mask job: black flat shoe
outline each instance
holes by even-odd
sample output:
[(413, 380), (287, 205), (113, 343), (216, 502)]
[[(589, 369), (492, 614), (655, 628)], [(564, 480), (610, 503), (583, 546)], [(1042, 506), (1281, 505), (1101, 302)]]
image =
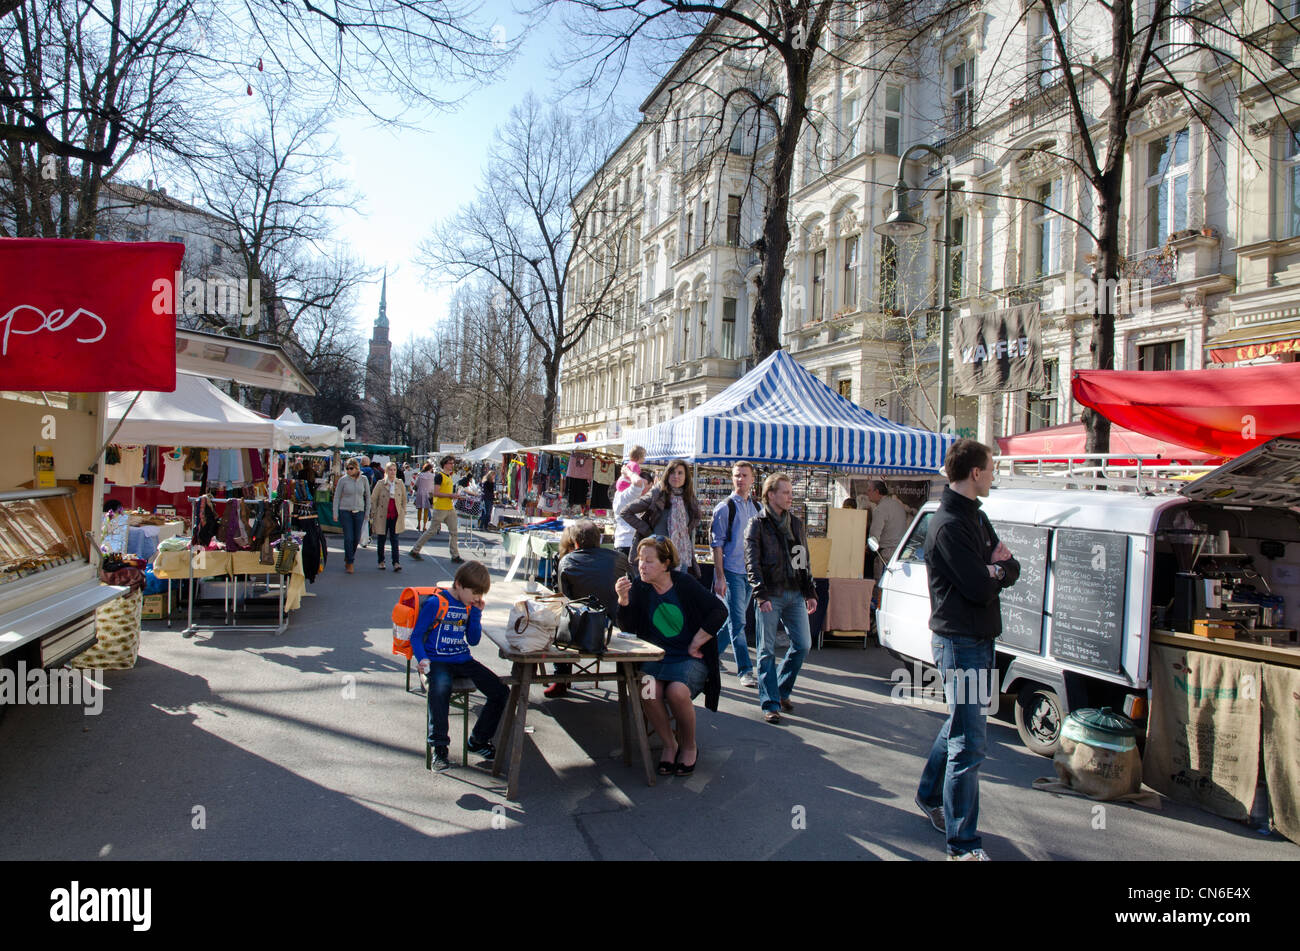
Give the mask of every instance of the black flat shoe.
[(694, 763), (688, 765), (678, 762), (675, 765), (675, 771), (674, 775), (679, 777), (692, 775), (698, 762), (701, 750), (697, 747), (697, 755)]

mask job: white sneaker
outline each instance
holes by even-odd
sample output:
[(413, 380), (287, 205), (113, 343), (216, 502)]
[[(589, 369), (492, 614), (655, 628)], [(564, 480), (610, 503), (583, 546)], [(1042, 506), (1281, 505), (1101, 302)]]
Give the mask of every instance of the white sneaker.
[(758, 679), (752, 670), (747, 670), (739, 676), (739, 681), (742, 686), (752, 688), (758, 687)]
[(991, 859), (983, 849), (979, 848), (972, 850), (947, 856), (947, 861), (991, 861)]

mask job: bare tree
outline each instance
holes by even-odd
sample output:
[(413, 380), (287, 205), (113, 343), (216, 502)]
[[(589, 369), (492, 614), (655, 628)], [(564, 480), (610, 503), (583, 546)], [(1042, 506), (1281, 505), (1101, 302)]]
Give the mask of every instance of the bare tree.
[[(691, 0), (541, 0), (547, 6), (564, 4), (580, 11), (572, 20), (574, 30), (587, 41), (568, 62), (588, 65), (587, 82), (593, 85), (620, 78), (638, 43), (682, 54), (663, 83), (670, 105), (689, 99), (702, 104), (693, 118), (703, 128), (711, 127), (715, 142), (728, 143), (736, 136), (755, 138), (755, 170), (763, 198), (761, 237), (754, 243), (761, 271), (751, 322), (751, 348), (757, 362), (779, 348), (786, 252), (790, 244), (790, 203), (799, 140), (815, 115), (810, 100), (816, 69), (834, 54), (839, 38), (870, 29), (892, 38), (896, 55), (902, 55), (909, 40), (943, 24), (970, 5), (970, 0), (921, 0), (911, 3), (852, 0), (792, 0), (695, 2)], [(720, 70), (731, 78), (723, 83), (717, 79)]]
[[(1293, 5), (1266, 0), (1258, 4), (1215, 2), (1194, 4), (1175, 0), (1113, 0), (1077, 6), (1034, 0), (1024, 5), (1021, 17), (1041, 16), (1050, 39), (1050, 53), (1043, 54), (1044, 77), (1033, 77), (1042, 97), (1063, 97), (1073, 135), (1068, 147), (1046, 149), (1047, 153), (1076, 167), (1093, 192), (1095, 207), (1091, 229), (1096, 238), (1096, 276), (1099, 282), (1089, 348), (1095, 369), (1115, 368), (1115, 288), (1121, 284), (1123, 266), (1121, 216), (1124, 210), (1124, 172), (1134, 121), (1153, 100), (1165, 98), (1198, 122), (1212, 142), (1239, 141), (1248, 162), (1254, 162), (1241, 131), (1256, 110), (1276, 115), (1298, 103), (1294, 89), (1300, 73), (1280, 51), (1279, 35), (1294, 35), (1300, 21), (1292, 18)], [(1110, 421), (1090, 409), (1084, 410), (1088, 452), (1109, 451)], [(1213, 75), (1226, 84), (1230, 94), (1217, 99), (1197, 77)]]
[(612, 319), (614, 302), (622, 297), (612, 292), (627, 254), (626, 225), (600, 228), (607, 175), (604, 162), (613, 144), (606, 124), (595, 119), (579, 120), (555, 108), (546, 108), (531, 96), (512, 110), (509, 121), (498, 132), (477, 197), (421, 244), (419, 260), (431, 278), (459, 280), (478, 275), (488, 278), (526, 325), (538, 347), (545, 380), (543, 439), (552, 440), (561, 362), (596, 321)]

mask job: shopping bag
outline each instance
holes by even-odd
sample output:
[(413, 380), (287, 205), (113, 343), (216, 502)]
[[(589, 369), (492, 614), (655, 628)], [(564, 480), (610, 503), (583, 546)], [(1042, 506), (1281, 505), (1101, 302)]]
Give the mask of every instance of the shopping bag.
[(568, 618), (564, 608), (565, 599), (559, 595), (520, 599), (513, 606), (507, 623), (506, 638), (512, 649), (525, 653), (544, 651), (554, 642), (562, 629), (567, 633)]

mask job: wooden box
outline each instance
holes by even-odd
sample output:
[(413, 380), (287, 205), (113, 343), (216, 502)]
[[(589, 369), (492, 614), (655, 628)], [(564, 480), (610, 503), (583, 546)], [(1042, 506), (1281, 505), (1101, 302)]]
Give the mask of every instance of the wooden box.
[(1195, 636), (1224, 639), (1235, 639), (1235, 625), (1230, 622), (1226, 622), (1213, 619), (1193, 619), (1193, 632)]
[(146, 620), (152, 620), (163, 619), (166, 615), (166, 594), (156, 594), (144, 596), (141, 617)]

